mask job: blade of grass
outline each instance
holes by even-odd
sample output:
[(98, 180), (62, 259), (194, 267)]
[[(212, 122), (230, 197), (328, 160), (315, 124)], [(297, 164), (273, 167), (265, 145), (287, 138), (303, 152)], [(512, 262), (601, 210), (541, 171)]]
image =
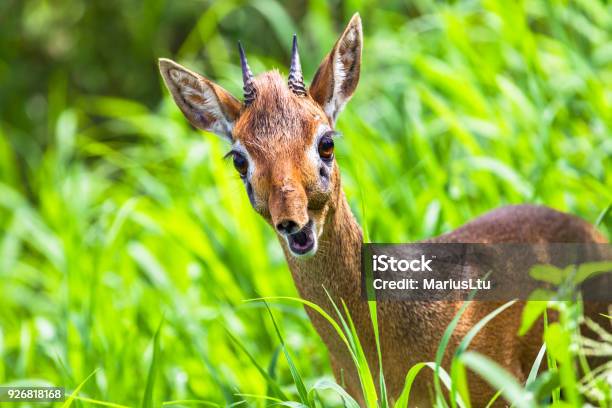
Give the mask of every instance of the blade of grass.
[(471, 351), (467, 351), (461, 355), (462, 362), (496, 389), (500, 390), (505, 399), (510, 403), (519, 408), (531, 408), (535, 406), (533, 400), (533, 395), (527, 391), (523, 389), (513, 376), (496, 363), (482, 355)]
[(255, 301), (280, 300), (285, 300), (299, 303), (311, 308), (321, 315), (334, 329), (346, 346), (354, 362), (359, 375), (360, 381), (365, 394), (367, 389), (368, 395), (376, 395), (375, 387), (373, 389), (373, 381), (369, 369), (365, 370), (359, 368), (364, 365), (359, 361), (365, 361), (365, 356), (358, 357), (357, 349), (361, 346), (355, 340), (354, 336), (351, 335), (351, 331), (339, 310), (333, 301), (331, 302), (344, 328), (344, 331), (341, 327), (331, 316), (315, 303), (300, 298), (290, 297), (263, 297), (265, 298), (251, 299), (245, 302)]
[(450, 391), (451, 387), (451, 379), (447, 372), (435, 362), (422, 362), (414, 365), (410, 368), (406, 376), (404, 386), (400, 395), (394, 405), (394, 408), (404, 408), (409, 406), (410, 396), (410, 392), (417, 375), (418, 375), (423, 368), (428, 367), (434, 372), (434, 375), (440, 375), (440, 380), (445, 387)]
[[(558, 372), (558, 368), (556, 360), (554, 358), (548, 350), (546, 350), (546, 357), (548, 366), (550, 371), (554, 372)], [(553, 404), (559, 404), (561, 397), (560, 393), (560, 389), (556, 388), (553, 392), (551, 396)], [(547, 331), (549, 326), (548, 321), (548, 311), (545, 307), (543, 314), (544, 328), (544, 336)]]
[(142, 402), (142, 408), (154, 408), (153, 395), (154, 387), (158, 369), (159, 358), (160, 348), (159, 341), (161, 330), (164, 322), (164, 318), (163, 316), (154, 335), (153, 340), (153, 352), (145, 389)]
[(66, 408), (70, 407), (76, 398), (77, 395), (85, 384), (98, 370), (99, 369), (96, 369), (83, 380), (75, 389), (62, 405), (62, 408)]
[[(226, 328), (225, 331), (229, 338), (242, 350), (262, 376), (266, 381), (268, 385), (274, 394), (281, 400), (287, 400), (289, 399), (283, 392), (280, 387), (274, 379), (258, 364), (256, 360), (241, 342)], [(275, 355), (279, 355), (276, 352)]]
[(612, 209), (612, 203), (611, 203), (600, 213), (595, 222), (595, 226), (600, 226), (608, 214)]
[(459, 391), (458, 400), (462, 400), (468, 408), (470, 406), (469, 401), (470, 401), (468, 388), (467, 387), (467, 381), (464, 368), (461, 364), (460, 356), (466, 351), (474, 338), (480, 331), (487, 324), (493, 319), (516, 302), (516, 300), (512, 300), (500, 306), (488, 314), (473, 326), (468, 332), (462, 340), (456, 350), (451, 365), (451, 405), (455, 408), (455, 392)]
[(221, 407), (221, 405), (212, 402), (200, 400), (186, 399), (188, 400), (178, 400), (168, 401), (162, 402), (162, 406), (183, 405), (201, 405), (209, 407)]
[(536, 378), (538, 374), (538, 372), (546, 352), (546, 344), (543, 344), (540, 349), (533, 364), (527, 379), (526, 381), (526, 385), (528, 385), (532, 383)]
[(243, 393), (239, 393), (234, 395), (247, 398), (252, 398), (270, 401), (280, 404), (284, 402), (284, 401), (278, 398), (273, 397), (265, 395), (247, 394)]
[[(558, 363), (559, 376), (564, 398), (574, 406), (582, 406), (582, 399), (577, 386), (577, 378), (574, 366), (574, 353), (571, 346), (572, 344), (570, 329), (566, 327), (567, 323), (563, 324), (558, 321), (549, 325), (545, 333), (544, 337), (548, 351)], [(560, 321), (566, 320), (563, 315), (564, 313), (562, 310)]]
[(468, 299), (464, 302), (447, 327), (442, 337), (438, 346), (435, 358), (436, 366), (434, 380), (434, 387), (436, 398), (436, 403), (442, 406), (447, 406), (440, 384), (439, 370), (441, 366), (445, 351), (450, 341), (451, 336), (455, 329), (461, 317), (466, 310), (477, 291), (473, 290), (468, 297)]
[(291, 357), (287, 348), (283, 337), (281, 334), (273, 314), (268, 304), (264, 301), (267, 310), (271, 318), (278, 338), (281, 344), (283, 352), (289, 365), (290, 371), (299, 394), (301, 401), (305, 406), (310, 406), (309, 402), (308, 395), (306, 388), (302, 379)]
[(378, 360), (379, 368), (379, 376), (380, 398), (382, 408), (386, 408), (389, 406), (386, 386), (385, 381), (384, 372), (382, 362), (382, 354), (381, 350), (378, 326), (377, 311), (376, 306), (377, 302), (375, 301), (368, 301), (369, 310), (372, 324), (372, 328), (374, 332), (375, 341)]
[(85, 402), (96, 405), (107, 406), (113, 408), (131, 408), (131, 407), (115, 403), (97, 400), (90, 398), (78, 396), (74, 396), (76, 400)]
[(489, 408), (493, 406), (493, 405), (497, 400), (502, 393), (502, 391), (501, 389), (496, 392), (487, 404), (485, 408)]
[(299, 303), (312, 309), (321, 315), (334, 329), (341, 339), (346, 345), (348, 349), (352, 352), (347, 338), (342, 330), (335, 320), (326, 312), (319, 306), (312, 302), (299, 298), (293, 297), (275, 296), (273, 297), (269, 297), (257, 298), (245, 300), (247, 302), (261, 301), (265, 302), (269, 300), (284, 300)]
[[(376, 390), (375, 382), (366, 356), (362, 346), (356, 329), (344, 300), (342, 300), (342, 305), (344, 309), (349, 329), (347, 335), (355, 346), (354, 353), (357, 357), (356, 366), (363, 390), (368, 407), (377, 407), (379, 399)], [(330, 300), (337, 312), (339, 317), (345, 326), (347, 325), (342, 315), (336, 306), (326, 289), (326, 292)]]
[(359, 408), (359, 404), (339, 385), (332, 381), (325, 379), (321, 379), (316, 382), (312, 387), (311, 392), (314, 390), (331, 390), (337, 393), (341, 397), (344, 402), (345, 408)]
[(345, 302), (342, 299), (342, 304), (346, 315), (346, 319), (342, 314), (326, 288), (323, 288), (332, 306), (336, 312), (341, 323), (344, 328), (347, 337), (351, 345), (353, 354), (355, 357), (355, 364), (358, 374), (367, 406), (372, 407), (377, 406), (378, 397), (373, 377), (365, 354), (362, 347), (355, 327)]

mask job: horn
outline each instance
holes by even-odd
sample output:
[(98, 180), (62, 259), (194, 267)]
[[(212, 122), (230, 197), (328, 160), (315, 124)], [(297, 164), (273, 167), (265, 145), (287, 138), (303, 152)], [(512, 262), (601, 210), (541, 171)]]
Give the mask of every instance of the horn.
[(295, 95), (300, 96), (305, 96), (307, 93), (304, 83), (300, 61), (298, 50), (297, 37), (294, 33), (293, 40), (291, 62), (288, 80), (288, 85), (290, 89)]
[(240, 56), (242, 72), (243, 80), (244, 104), (245, 106), (249, 106), (255, 99), (257, 95), (257, 91), (254, 85), (254, 76), (249, 67), (243, 47), (239, 40), (238, 44)]

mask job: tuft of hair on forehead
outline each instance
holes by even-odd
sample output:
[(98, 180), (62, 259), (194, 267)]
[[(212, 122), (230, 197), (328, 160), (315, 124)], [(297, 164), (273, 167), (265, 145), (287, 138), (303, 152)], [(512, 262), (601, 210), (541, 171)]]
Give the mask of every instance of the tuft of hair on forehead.
[(305, 143), (310, 143), (315, 129), (324, 113), (309, 96), (297, 96), (289, 89), (286, 79), (276, 69), (259, 75), (255, 79), (254, 83), (257, 90), (257, 98), (247, 107), (243, 107), (243, 111), (234, 129), (236, 137), (250, 150), (266, 150), (275, 145), (289, 145), (299, 139)]

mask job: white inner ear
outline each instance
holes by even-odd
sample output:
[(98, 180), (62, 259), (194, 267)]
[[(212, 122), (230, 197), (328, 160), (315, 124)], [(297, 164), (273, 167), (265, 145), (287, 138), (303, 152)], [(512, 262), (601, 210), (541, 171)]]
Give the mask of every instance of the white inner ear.
[(335, 56), (334, 63), (334, 88), (333, 92), (336, 99), (340, 95), (341, 87), (344, 82), (346, 78), (346, 67), (342, 64), (341, 56), (338, 51)]
[[(338, 47), (338, 49), (335, 53), (333, 63), (334, 87), (332, 97), (331, 99), (324, 109), (325, 113), (335, 122), (337, 114), (343, 110), (344, 106), (348, 100), (347, 96), (342, 94), (342, 86), (343, 86), (347, 76), (347, 68), (342, 61), (342, 55), (339, 49), (343, 47)], [(352, 44), (358, 40), (356, 30), (351, 29), (341, 41), (343, 43)], [(349, 62), (352, 63), (354, 56), (349, 56), (351, 57)]]
[(217, 98), (213, 90), (204, 82), (186, 72), (175, 69), (171, 69), (169, 74), (176, 85), (182, 98), (194, 109), (193, 115), (206, 115), (211, 118), (211, 131), (228, 135), (231, 135), (233, 128), (233, 123), (227, 120), (221, 109)]
[(337, 114), (342, 110), (347, 100), (345, 96), (341, 94), (342, 86), (346, 78), (346, 68), (342, 62), (340, 53), (337, 52), (334, 59), (333, 71), (334, 73), (334, 85), (333, 94), (331, 99), (324, 109), (326, 114), (335, 122)]

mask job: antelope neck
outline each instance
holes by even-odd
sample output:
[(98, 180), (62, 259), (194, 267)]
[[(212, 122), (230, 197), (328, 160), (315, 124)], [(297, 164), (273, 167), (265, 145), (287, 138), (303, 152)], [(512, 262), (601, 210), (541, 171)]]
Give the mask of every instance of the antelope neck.
[(328, 212), (323, 232), (319, 240), (319, 247), (314, 256), (308, 259), (296, 259), (288, 254), (286, 249), (287, 260), (297, 288), (303, 298), (321, 305), (328, 305), (328, 299), (323, 287), (330, 293), (336, 302), (342, 299), (349, 303), (359, 301), (361, 294), (360, 274), (362, 235), (361, 229), (353, 215), (341, 187), (339, 189), (335, 206)]

